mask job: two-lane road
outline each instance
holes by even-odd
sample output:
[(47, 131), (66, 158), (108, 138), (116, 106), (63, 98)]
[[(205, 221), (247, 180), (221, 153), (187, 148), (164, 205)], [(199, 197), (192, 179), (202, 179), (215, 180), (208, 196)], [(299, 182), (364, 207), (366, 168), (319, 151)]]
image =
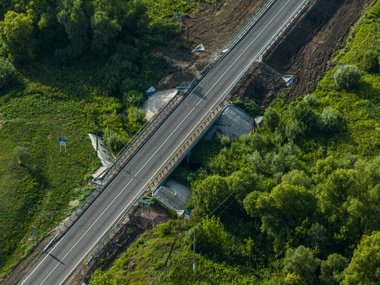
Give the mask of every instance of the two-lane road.
[(55, 285), (62, 284), (85, 257), (101, 239), (107, 231), (126, 209), (138, 199), (146, 189), (149, 181), (159, 171), (191, 134), (212, 109), (226, 97), (234, 86), (249, 68), (276, 37), (279, 31), (283, 30), (289, 22), (299, 11), (305, 0), (277, 0), (242, 39), (209, 73), (198, 85), (200, 92), (190, 94), (145, 144), (135, 156), (98, 198), (84, 213), (72, 227), (54, 246), (32, 272), (23, 277), (21, 284), (35, 285), (44, 284)]

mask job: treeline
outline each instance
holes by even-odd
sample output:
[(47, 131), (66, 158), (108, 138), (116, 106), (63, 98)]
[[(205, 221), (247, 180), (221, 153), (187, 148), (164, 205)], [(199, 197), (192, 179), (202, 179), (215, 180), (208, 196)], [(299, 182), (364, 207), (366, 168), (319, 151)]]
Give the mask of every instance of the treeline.
[(104, 56), (108, 55), (116, 50), (119, 44), (126, 44), (135, 45), (139, 38), (150, 43), (148, 27), (150, 20), (146, 14), (147, 9), (145, 5), (138, 1), (114, 0), (109, 1), (103, 0), (90, 1), (84, 0), (64, 0), (48, 1), (44, 0), (28, 1), (18, 1), (4, 0), (0, 9), (0, 15), (3, 20), (1, 24), (2, 46), (2, 54), (10, 57), (14, 62), (21, 63), (32, 60), (38, 55), (49, 53), (54, 53), (61, 61), (70, 61), (89, 51), (97, 55)]
[[(146, 14), (147, 10), (146, 6), (140, 1), (106, 0), (89, 1), (85, 0), (66, 0), (48, 1), (44, 0), (28, 1), (13, 1), (9, 0), (1, 2), (0, 13), (2, 20), (0, 24), (1, 55), (9, 59), (15, 64), (20, 65), (33, 62), (37, 58), (42, 56), (51, 55), (63, 63), (69, 63), (85, 55), (95, 56), (99, 61), (105, 61), (104, 85), (111, 94), (120, 94), (127, 90), (145, 88), (146, 81), (152, 80), (152, 75), (142, 73), (141, 67), (146, 65), (151, 59), (148, 53), (151, 47), (178, 34), (174, 25), (159, 26), (149, 26), (150, 20)], [(158, 64), (158, 68), (164, 64), (152, 59), (152, 65)]]

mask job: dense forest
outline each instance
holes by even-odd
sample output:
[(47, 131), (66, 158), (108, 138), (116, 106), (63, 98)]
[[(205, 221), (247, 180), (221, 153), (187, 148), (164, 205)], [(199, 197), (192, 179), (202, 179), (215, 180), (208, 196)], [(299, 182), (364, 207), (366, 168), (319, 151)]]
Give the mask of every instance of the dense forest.
[[(97, 269), (91, 280), (91, 285), (139, 284), (380, 284), (380, 76), (379, 72), (380, 32), (380, 1), (375, 1), (352, 31), (346, 46), (333, 57), (335, 67), (326, 74), (314, 92), (289, 104), (285, 93), (281, 95), (265, 110), (264, 125), (255, 132), (233, 142), (223, 139), (214, 147), (203, 143), (195, 149), (193, 154), (200, 162), (201, 167), (195, 171), (191, 165), (183, 163), (173, 176), (191, 185), (192, 195), (188, 208), (191, 212), (191, 222), (180, 219), (170, 221), (143, 235), (108, 270)], [(192, 256), (195, 236), (195, 256)], [(193, 261), (196, 265), (193, 271)]]
[[(106, 144), (116, 154), (145, 123), (145, 114), (138, 107), (145, 101), (144, 90), (172, 71), (168, 63), (154, 52), (157, 47), (169, 46), (180, 51), (189, 49), (181, 39), (181, 29), (175, 22), (176, 12), (181, 12), (184, 16), (198, 5), (200, 1), (186, 1), (164, 0), (157, 1), (139, 0), (1, 0), (0, 5), (0, 244), (0, 277), (24, 256), (52, 229), (75, 209), (92, 189), (91, 174), (99, 165), (87, 136), (89, 132), (102, 135)], [(67, 137), (67, 152), (60, 151), (57, 141), (60, 136)]]

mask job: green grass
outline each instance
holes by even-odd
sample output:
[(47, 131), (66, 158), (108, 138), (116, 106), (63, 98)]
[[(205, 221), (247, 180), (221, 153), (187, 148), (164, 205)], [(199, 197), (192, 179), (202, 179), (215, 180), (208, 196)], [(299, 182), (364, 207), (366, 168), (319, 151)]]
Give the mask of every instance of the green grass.
[[(120, 257), (108, 271), (104, 273), (98, 270), (94, 273), (90, 283), (91, 285), (106, 284), (192, 284), (251, 284), (255, 281), (255, 277), (251, 275), (245, 275), (240, 268), (223, 263), (219, 263), (214, 260), (205, 257), (199, 254), (196, 255), (196, 271), (192, 270), (193, 257), (192, 250), (192, 235), (184, 231), (191, 226), (187, 222), (181, 221), (175, 225), (171, 222), (158, 226), (155, 230), (148, 232), (143, 235), (124, 253)], [(175, 243), (171, 256), (168, 258), (171, 246)], [(185, 235), (179, 238), (178, 233)], [(168, 259), (167, 266), (165, 264)]]
[[(27, 253), (30, 248), (50, 230), (57, 226), (62, 219), (69, 215), (75, 206), (90, 192), (92, 187), (89, 181), (89, 175), (99, 164), (87, 134), (91, 132), (99, 132), (108, 126), (118, 132), (123, 132), (124, 123), (120, 114), (121, 105), (117, 99), (108, 96), (96, 83), (97, 73), (93, 72), (94, 63), (82, 66), (75, 66), (60, 68), (46, 60), (19, 74), (24, 84), (0, 96), (0, 113), (4, 122), (0, 132), (0, 241), (2, 245), (0, 249), (0, 275), (5, 273), (11, 266)], [(60, 151), (58, 139), (61, 135), (67, 138), (67, 152)], [(33, 239), (31, 235), (32, 226), (37, 228), (39, 235), (37, 239)]]
[[(252, 155), (257, 149), (263, 155), (260, 182), (256, 187), (271, 190), (289, 170), (268, 169), (276, 165), (272, 163), (276, 158), (278, 164), (289, 163), (293, 169), (303, 170), (317, 184), (319, 179), (328, 179), (333, 163), (349, 168), (353, 167), (351, 158), (360, 156), (359, 162), (369, 166), (380, 153), (380, 74), (372, 74), (362, 73), (362, 80), (357, 90), (350, 91), (338, 90), (335, 86), (333, 76), (337, 66), (327, 73), (318, 85), (317, 89), (312, 95), (316, 102), (312, 109), (319, 115), (325, 107), (332, 107), (338, 111), (344, 126), (340, 132), (326, 134), (321, 130), (306, 134), (293, 145), (290, 151), (286, 145), (276, 143), (276, 134), (264, 127), (257, 133), (250, 135), (208, 156), (199, 151), (198, 163), (204, 164), (198, 174), (190, 173), (188, 179), (194, 182), (201, 182), (211, 173), (228, 177), (242, 169), (246, 169), (250, 167), (247, 157)], [(257, 259), (264, 261), (249, 267), (245, 266), (243, 259), (236, 264), (226, 263), (216, 259), (208, 259), (206, 255), (197, 254), (197, 270), (192, 272), (191, 234), (190, 225), (184, 226), (183, 220), (171, 221), (144, 235), (131, 246), (114, 264), (109, 270), (103, 272), (99, 270), (95, 273), (90, 284), (224, 284), (251, 284), (257, 282), (256, 275), (259, 280), (267, 280), (266, 284), (283, 284), (285, 276), (281, 272), (283, 264), (280, 255), (273, 254), (272, 240), (262, 233), (261, 222), (244, 215), (244, 208), (239, 211), (226, 211), (223, 221), (231, 234), (239, 240), (251, 236), (258, 246), (254, 253)], [(338, 52), (332, 60), (336, 63), (353, 64), (361, 67), (363, 55), (371, 49), (375, 38), (374, 49), (380, 51), (380, 28), (374, 38), (375, 24), (380, 25), (380, 1), (375, 1), (357, 26), (353, 28), (345, 48)], [(353, 243), (345, 247), (344, 240), (336, 241), (341, 237), (349, 241), (352, 233), (337, 233), (328, 241), (330, 245), (336, 244), (343, 248), (343, 254), (349, 259), (351, 250), (355, 248), (360, 237), (353, 238)], [(294, 106), (303, 102), (302, 98), (289, 107), (282, 96), (272, 104), (287, 124)], [(171, 244), (176, 238), (177, 240), (168, 268), (162, 268)], [(317, 199), (322, 184), (313, 186), (310, 190)], [(185, 182), (183, 175), (188, 171), (183, 169), (176, 174)], [(286, 248), (294, 246), (295, 241), (287, 240)], [(252, 222), (242, 225), (237, 221), (243, 221), (244, 217)], [(196, 220), (198, 209), (193, 209), (192, 219)], [(303, 123), (307, 123), (309, 117), (305, 117)], [(340, 252), (337, 247), (331, 252)], [(340, 201), (343, 209), (345, 201)], [(202, 144), (198, 150), (203, 150)]]

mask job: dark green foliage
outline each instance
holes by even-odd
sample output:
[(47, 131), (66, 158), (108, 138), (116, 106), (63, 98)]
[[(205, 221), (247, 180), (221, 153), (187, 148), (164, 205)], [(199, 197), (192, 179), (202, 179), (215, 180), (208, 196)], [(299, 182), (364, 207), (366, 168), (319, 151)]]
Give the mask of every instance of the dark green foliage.
[(111, 129), (109, 128), (107, 128), (104, 132), (103, 134), (103, 138), (104, 142), (108, 148), (112, 150), (114, 153), (118, 153), (126, 143), (120, 136)]
[(348, 262), (347, 258), (344, 257), (338, 254), (335, 253), (328, 256), (327, 260), (323, 260), (321, 263), (321, 272), (320, 279), (322, 284), (329, 285), (338, 285), (343, 279), (344, 278), (343, 271), (347, 266)]
[(380, 266), (380, 231), (376, 231), (368, 236), (364, 236), (358, 247), (354, 252), (353, 256), (347, 268), (344, 272), (344, 278), (341, 284), (345, 285), (358, 284), (365, 284), (374, 285), (380, 283), (380, 274), (379, 270)]
[(137, 107), (133, 106), (132, 106), (127, 109), (127, 115), (128, 123), (126, 127), (130, 134), (131, 133), (135, 133), (143, 126), (146, 121), (145, 119), (145, 115), (144, 111), (143, 111)]
[(356, 66), (352, 65), (343, 65), (345, 66), (340, 66), (334, 75), (334, 79), (337, 87), (342, 89), (349, 90), (355, 89), (358, 85), (360, 81), (361, 77), (360, 71), (359, 70)]
[(197, 251), (199, 252), (215, 258), (221, 257), (225, 259), (234, 254), (234, 250), (235, 250), (233, 241), (232, 236), (227, 233), (224, 229), (224, 225), (216, 218), (213, 217), (204, 219), (200, 225), (196, 230), (197, 242)]
[(135, 106), (140, 106), (144, 101), (145, 100), (144, 95), (142, 92), (135, 90), (131, 90), (124, 93), (123, 94), (122, 99), (123, 103), (126, 107)]
[(279, 125), (280, 121), (280, 116), (277, 112), (277, 111), (271, 108), (267, 108), (264, 115), (264, 121), (266, 126), (267, 126), (273, 133), (278, 125)]
[(206, 213), (212, 212), (222, 201), (228, 197), (229, 193), (229, 187), (227, 179), (219, 176), (209, 176), (203, 181), (194, 187), (193, 192), (192, 198), (195, 202), (195, 206), (199, 209)]
[(87, 1), (81, 0), (60, 0), (59, 7), (60, 5), (60, 9), (57, 15), (58, 22), (63, 26), (66, 32), (67, 36), (70, 41), (70, 46), (58, 52), (58, 57), (63, 57), (64, 60), (75, 58), (83, 54), (84, 51), (88, 48), (88, 44), (89, 40), (88, 35), (89, 20), (87, 14), (88, 14), (87, 10), (89, 9), (87, 5)]
[(376, 52), (372, 51), (368, 51), (364, 56), (363, 61), (363, 68), (366, 72), (371, 73), (375, 73), (379, 72), (379, 60), (380, 54)]
[(317, 278), (317, 270), (320, 264), (320, 259), (316, 258), (314, 252), (309, 248), (303, 246), (299, 246), (299, 247), (295, 249), (291, 249), (287, 250), (286, 255), (284, 259), (284, 270), (283, 268), (284, 273), (291, 273), (299, 275), (306, 284), (316, 284)]
[(0, 56), (0, 92), (2, 92), (10, 88), (16, 83), (17, 79), (16, 74), (16, 70), (12, 63), (8, 60), (5, 58)]
[(18, 13), (13, 11), (10, 11), (5, 14), (4, 21), (0, 23), (0, 44), (2, 44), (0, 52), (4, 55), (7, 55), (13, 62), (18, 63), (24, 63), (34, 59), (35, 55), (35, 41), (33, 37), (34, 29), (32, 19), (27, 15), (22, 13)]
[(342, 123), (340, 119), (339, 112), (333, 108), (331, 107), (327, 107), (325, 108), (324, 108), (322, 113), (321, 116), (322, 129), (326, 132), (331, 134), (335, 134), (340, 131), (342, 127)]
[(120, 23), (120, 18), (119, 14), (122, 10), (121, 2), (117, 0), (113, 1), (109, 1), (99, 0), (95, 2), (94, 13), (91, 19), (91, 27), (93, 31), (92, 40), (92, 50), (96, 53), (102, 55), (106, 55), (109, 51), (112, 46), (112, 42), (114, 41), (121, 31), (122, 27)]

